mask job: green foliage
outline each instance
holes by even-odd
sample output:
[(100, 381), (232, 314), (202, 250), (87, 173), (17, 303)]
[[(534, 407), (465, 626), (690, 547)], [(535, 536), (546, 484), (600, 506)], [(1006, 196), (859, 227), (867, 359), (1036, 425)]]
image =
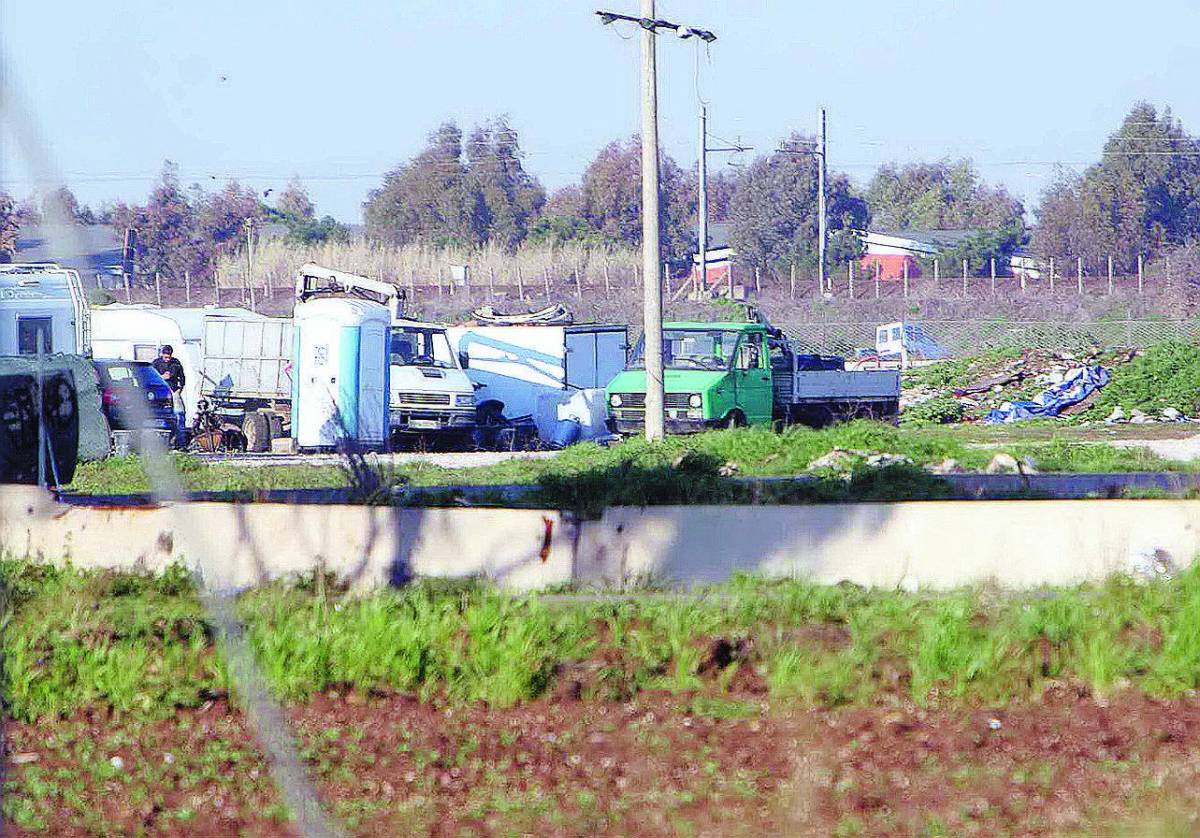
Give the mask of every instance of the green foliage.
[(953, 396), (937, 396), (906, 407), (901, 416), (902, 425), (922, 426), (926, 425), (947, 424), (959, 421), (962, 417), (964, 412), (962, 405)]
[[(759, 668), (773, 695), (825, 706), (874, 702), (887, 691), (922, 703), (1004, 701), (1038, 696), (1049, 680), (1074, 679), (1101, 693), (1124, 685), (1167, 698), (1200, 686), (1200, 570), (1193, 567), (1174, 579), (1139, 585), (1118, 577), (1100, 585), (1003, 595), (968, 589), (945, 593), (907, 593), (742, 576), (697, 596), (549, 600), (537, 595), (515, 597), (480, 584), (427, 582), (352, 598), (331, 585), (277, 583), (243, 594), (237, 609), (270, 687), (283, 699), (302, 700), (329, 689), (413, 693), (427, 700), (512, 705), (546, 694), (566, 672), (594, 672), (585, 695), (624, 698), (643, 689), (666, 689), (691, 695), (693, 712), (722, 719), (755, 714), (754, 706), (726, 697), (739, 666)], [(0, 567), (6, 589), (3, 684), (8, 709), (17, 720), (64, 716), (86, 708), (107, 709), (147, 719), (163, 718), (229, 687), (212, 629), (183, 568), (160, 575), (79, 571), (6, 560)], [(735, 639), (744, 656), (715, 672), (708, 661), (713, 638)], [(596, 660), (600, 664), (572, 670), (572, 662)]]
[[(639, 137), (635, 136), (624, 142), (615, 141), (605, 146), (588, 166), (582, 178), (579, 199), (579, 215), (610, 243), (639, 247), (642, 239), (641, 196), (641, 146)], [(670, 156), (660, 152), (660, 239), (662, 249), (668, 260), (677, 265), (686, 262), (695, 244), (693, 226), (696, 209), (696, 195), (695, 184)]]
[(445, 123), (430, 135), (427, 148), (410, 161), (386, 174), (382, 185), (370, 193), (363, 209), (369, 238), (398, 246), (416, 241), (437, 246), (476, 246), (488, 241), (510, 250), (522, 241), (546, 199), (542, 186), (524, 170), (517, 132), (501, 117), (475, 128), (464, 145), (462, 132), (454, 122)]
[[(818, 169), (815, 155), (777, 152), (756, 159), (738, 181), (730, 202), (733, 243), (741, 258), (754, 265), (797, 264), (804, 267), (815, 266), (818, 227), (817, 206)], [(856, 237), (844, 231), (863, 230), (869, 221), (868, 204), (854, 193), (847, 178), (840, 174), (831, 174), (826, 179), (827, 209), (832, 245), (827, 257), (834, 263), (855, 258), (861, 253)], [(785, 142), (796, 149), (812, 141), (795, 133)]]
[(12, 261), (15, 254), (20, 224), (14, 201), (11, 196), (4, 192), (0, 192), (0, 261)]
[(1065, 175), (1047, 189), (1040, 202), (1034, 240), (1037, 250), (1046, 256), (1082, 256), (1089, 271), (1102, 271), (1109, 256), (1113, 257), (1117, 271), (1133, 272), (1139, 256), (1154, 257), (1170, 247), (1186, 244), (1200, 234), (1200, 146), (1168, 109), (1161, 112), (1147, 102), (1138, 102), (1105, 144), (1103, 158), (1080, 175)]
[(1119, 404), (1127, 413), (1137, 408), (1150, 413), (1172, 406), (1190, 416), (1200, 411), (1200, 347), (1188, 341), (1170, 341), (1153, 346), (1129, 363), (1114, 367), (1112, 380), (1100, 393), (1087, 415), (1092, 418), (1106, 416)]
[[(997, 275), (1007, 275), (1010, 270), (1010, 260), (1016, 250), (1026, 242), (1028, 237), (1022, 220), (1018, 218), (1000, 226), (978, 230), (953, 247), (945, 249), (938, 254), (941, 264), (951, 266), (961, 265), (965, 260), (971, 273), (976, 276), (990, 276), (993, 259)], [(932, 265), (926, 265), (927, 273), (932, 274)]]
[(944, 161), (932, 163), (913, 163), (898, 167), (894, 164), (883, 165), (872, 178), (866, 193), (874, 226), (888, 230), (959, 230), (964, 229), (991, 230), (1023, 227), (1023, 207), (1002, 187), (991, 187), (982, 183), (970, 160)]

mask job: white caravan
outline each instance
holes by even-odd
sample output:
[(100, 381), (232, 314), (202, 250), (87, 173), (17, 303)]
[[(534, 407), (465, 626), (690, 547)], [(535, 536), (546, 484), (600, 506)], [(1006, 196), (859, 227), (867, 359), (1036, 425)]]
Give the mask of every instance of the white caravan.
[(629, 344), (626, 326), (587, 324), (566, 326), (552, 325), (453, 326), (448, 330), (452, 344), (468, 363), (468, 374), (477, 388), (480, 416), (499, 415), (509, 420), (531, 416), (542, 440), (548, 442), (570, 442), (578, 424), (578, 438), (589, 439), (607, 435), (604, 387), (624, 368)]
[(78, 273), (53, 263), (0, 264), (0, 355), (25, 355), (59, 353), (85, 355), (90, 351), (90, 327), (89, 310)]

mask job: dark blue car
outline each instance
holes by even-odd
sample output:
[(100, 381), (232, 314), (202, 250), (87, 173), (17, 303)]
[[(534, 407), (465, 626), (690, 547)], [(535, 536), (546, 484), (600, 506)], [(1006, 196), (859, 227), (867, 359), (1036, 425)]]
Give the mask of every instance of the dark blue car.
[(144, 428), (175, 433), (177, 420), (173, 408), (172, 394), (168, 385), (150, 363), (141, 361), (113, 360), (93, 360), (96, 369), (103, 413), (113, 431), (132, 430)]

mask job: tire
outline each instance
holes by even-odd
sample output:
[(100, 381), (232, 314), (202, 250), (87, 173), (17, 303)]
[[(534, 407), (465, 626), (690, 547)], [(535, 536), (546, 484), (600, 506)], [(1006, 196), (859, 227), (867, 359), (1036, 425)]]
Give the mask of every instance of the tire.
[(284, 427), (284, 421), (282, 416), (277, 413), (269, 413), (268, 418), (271, 440), (285, 438)]
[(271, 446), (270, 422), (266, 414), (257, 411), (246, 413), (243, 419), (242, 430), (246, 440), (246, 450), (255, 453), (261, 453), (269, 451)]
[(734, 429), (746, 426), (746, 421), (744, 415), (738, 410), (734, 410), (725, 418), (723, 425), (724, 429)]

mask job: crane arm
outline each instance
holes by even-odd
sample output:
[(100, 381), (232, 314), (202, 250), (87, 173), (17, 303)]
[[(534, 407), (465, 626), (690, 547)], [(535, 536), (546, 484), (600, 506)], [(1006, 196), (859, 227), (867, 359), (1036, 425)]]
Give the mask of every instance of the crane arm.
[(295, 293), (297, 300), (302, 301), (322, 293), (355, 292), (364, 292), (380, 297), (379, 302), (389, 306), (392, 310), (394, 318), (399, 319), (403, 314), (404, 294), (398, 287), (390, 283), (325, 267), (314, 263), (305, 263), (297, 272)]

